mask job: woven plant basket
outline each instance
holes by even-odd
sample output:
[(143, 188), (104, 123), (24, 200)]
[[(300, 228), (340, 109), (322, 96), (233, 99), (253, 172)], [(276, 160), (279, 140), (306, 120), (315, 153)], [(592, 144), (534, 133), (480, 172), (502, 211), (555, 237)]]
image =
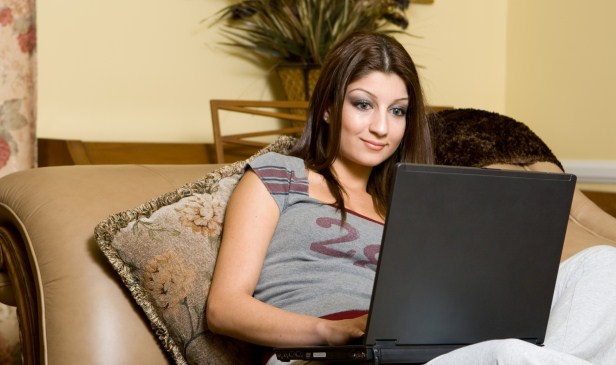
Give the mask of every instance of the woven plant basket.
[[(279, 64), (276, 68), (277, 73), (282, 83), (283, 88), (288, 100), (293, 101), (309, 101), (320, 74), (321, 70), (320, 65), (296, 64)], [(305, 110), (301, 109), (294, 109), (289, 112), (297, 114), (305, 114)], [(292, 122), (292, 126), (296, 127), (304, 125), (300, 122)]]
[(320, 74), (320, 65), (298, 64), (281, 64), (276, 67), (276, 70), (281, 81), (288, 100), (295, 101), (309, 100)]

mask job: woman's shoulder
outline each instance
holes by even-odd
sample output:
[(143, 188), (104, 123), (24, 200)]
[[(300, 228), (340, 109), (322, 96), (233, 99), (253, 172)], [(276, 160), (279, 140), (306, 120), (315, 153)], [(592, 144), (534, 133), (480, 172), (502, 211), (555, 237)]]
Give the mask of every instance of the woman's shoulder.
[(255, 158), (255, 159), (248, 163), (251, 168), (256, 171), (263, 170), (283, 170), (293, 174), (297, 177), (301, 178), (306, 176), (305, 165), (304, 161), (298, 157), (290, 156), (274, 152), (269, 152)]
[(308, 195), (308, 181), (304, 161), (299, 158), (270, 152), (256, 158), (248, 164), (252, 170), (262, 182), (270, 193), (275, 199), (281, 210), (293, 203), (296, 199), (300, 199)]

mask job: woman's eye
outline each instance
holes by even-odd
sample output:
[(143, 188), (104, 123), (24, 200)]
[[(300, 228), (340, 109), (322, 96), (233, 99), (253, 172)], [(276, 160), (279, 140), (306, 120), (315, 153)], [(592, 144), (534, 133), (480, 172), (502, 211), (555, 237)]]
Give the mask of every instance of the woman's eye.
[(369, 109), (371, 106), (369, 102), (365, 101), (357, 101), (355, 104), (355, 105), (358, 109), (365, 110)]
[(406, 114), (406, 109), (402, 108), (398, 108), (396, 107), (397, 108), (392, 108), (392, 114), (396, 116), (405, 116)]

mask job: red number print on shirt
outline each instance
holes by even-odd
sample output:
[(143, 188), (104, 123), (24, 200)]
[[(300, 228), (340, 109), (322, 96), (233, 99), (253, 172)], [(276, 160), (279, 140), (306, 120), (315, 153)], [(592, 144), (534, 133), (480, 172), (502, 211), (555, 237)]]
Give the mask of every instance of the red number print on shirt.
[(346, 235), (333, 239), (323, 241), (313, 242), (310, 248), (313, 251), (330, 256), (337, 257), (352, 257), (356, 252), (355, 250), (343, 251), (339, 251), (328, 246), (340, 243), (351, 242), (355, 240), (359, 237), (359, 233), (354, 227), (347, 223), (342, 224), (341, 220), (327, 217), (322, 217), (316, 219), (316, 224), (324, 228), (329, 228), (333, 225), (339, 226), (343, 228), (348, 232)]
[(371, 244), (373, 245), (369, 245), (364, 248), (364, 255), (366, 256), (367, 260), (355, 262), (354, 265), (364, 267), (370, 264), (377, 265), (378, 263), (378, 257), (377, 257), (380, 251), (380, 245)]
[[(336, 238), (312, 243), (310, 247), (311, 250), (325, 255), (342, 258), (351, 258), (356, 254), (356, 250), (351, 249), (346, 251), (337, 250), (333, 245), (351, 242), (359, 238), (359, 232), (351, 225), (347, 222), (344, 223), (339, 219), (325, 217), (321, 217), (316, 220), (317, 225), (324, 228), (330, 228), (335, 225), (342, 228), (348, 232), (344, 235)], [(354, 265), (364, 267), (370, 264), (377, 265), (377, 256), (379, 252), (380, 246), (372, 244), (374, 245), (368, 245), (364, 248), (363, 252), (367, 260), (362, 260), (354, 262)]]

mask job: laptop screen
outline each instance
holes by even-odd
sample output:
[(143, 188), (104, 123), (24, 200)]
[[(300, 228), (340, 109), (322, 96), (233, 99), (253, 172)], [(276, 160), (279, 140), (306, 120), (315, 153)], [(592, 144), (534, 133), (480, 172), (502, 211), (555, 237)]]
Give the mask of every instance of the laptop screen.
[(367, 344), (390, 340), (399, 345), (461, 345), (499, 338), (520, 338), (539, 343), (543, 342), (575, 184), (574, 175), (428, 165), (399, 164), (396, 170), (391, 201), (385, 227), (372, 299), (366, 338)]

